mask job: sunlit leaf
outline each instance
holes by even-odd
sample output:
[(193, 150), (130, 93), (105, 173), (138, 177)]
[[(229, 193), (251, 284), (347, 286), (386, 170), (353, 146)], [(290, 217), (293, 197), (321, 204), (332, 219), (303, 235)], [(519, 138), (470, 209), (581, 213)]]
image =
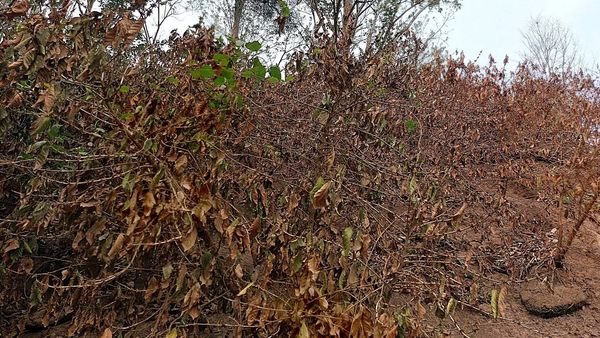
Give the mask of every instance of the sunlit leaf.
[(255, 52), (259, 50), (263, 46), (257, 41), (254, 41), (246, 43), (245, 47), (249, 50)]
[(125, 94), (130, 92), (130, 87), (125, 85), (123, 85), (119, 87), (119, 91), (120, 93), (124, 93)]
[(178, 333), (177, 328), (175, 328), (171, 329), (166, 335), (165, 338), (176, 338), (178, 337)]
[(239, 297), (245, 295), (250, 288), (254, 285), (254, 282), (250, 282), (250, 283), (243, 288), (243, 289), (238, 292), (237, 296)]
[(490, 303), (492, 311), (492, 314), (494, 319), (498, 318), (499, 314), (498, 307), (498, 299), (499, 293), (497, 289), (493, 289), (491, 292)]
[(205, 65), (201, 67), (193, 69), (191, 72), (191, 76), (193, 80), (202, 79), (208, 79), (214, 77), (215, 73), (211, 65)]

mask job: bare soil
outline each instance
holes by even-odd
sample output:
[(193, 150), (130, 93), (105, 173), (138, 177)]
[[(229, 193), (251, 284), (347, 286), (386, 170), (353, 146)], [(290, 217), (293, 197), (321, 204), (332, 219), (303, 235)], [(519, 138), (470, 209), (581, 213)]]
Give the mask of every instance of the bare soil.
[[(588, 221), (583, 226), (566, 258), (564, 269), (557, 271), (553, 283), (529, 282), (509, 285), (506, 301), (506, 312), (503, 317), (496, 319), (491, 318), (491, 306), (487, 304), (481, 305), (477, 308), (471, 308), (459, 305), (453, 316), (455, 323), (446, 319), (442, 325), (442, 334), (451, 337), (600, 337), (600, 227), (596, 222)], [(522, 301), (523, 294), (530, 301), (538, 304), (563, 306), (570, 301), (583, 303), (577, 305), (580, 309), (563, 315), (547, 318), (529, 313)], [(548, 285), (554, 285), (554, 295), (549, 289)], [(497, 276), (501, 280), (503, 276)]]

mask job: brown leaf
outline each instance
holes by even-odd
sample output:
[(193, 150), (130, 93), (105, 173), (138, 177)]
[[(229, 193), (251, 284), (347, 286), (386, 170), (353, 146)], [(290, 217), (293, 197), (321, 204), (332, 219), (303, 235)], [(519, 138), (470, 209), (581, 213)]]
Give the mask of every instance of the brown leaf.
[(314, 208), (322, 208), (326, 207), (327, 198), (329, 190), (330, 187), (332, 182), (330, 181), (326, 183), (313, 195), (312, 203)]
[(239, 297), (245, 295), (250, 288), (254, 285), (254, 282), (251, 282), (241, 290), (238, 292), (237, 297)]
[(325, 163), (327, 172), (330, 172), (332, 169), (335, 162), (335, 149), (332, 149), (331, 153), (330, 154), (327, 158)]
[(504, 317), (506, 317), (507, 303), (506, 299), (507, 295), (507, 290), (506, 286), (502, 286), (499, 291), (497, 303), (498, 307), (498, 312), (499, 316)]
[(184, 285), (186, 275), (188, 270), (186, 265), (181, 265), (179, 269), (177, 278), (176, 283), (176, 292), (178, 292)]
[(16, 239), (11, 239), (7, 241), (3, 252), (6, 254), (7, 253), (13, 250), (15, 250), (19, 248), (19, 241)]
[(197, 232), (196, 225), (192, 224), (190, 229), (187, 234), (184, 235), (181, 242), (183, 248), (186, 252), (190, 250), (194, 245), (197, 239)]
[(14, 108), (20, 106), (23, 101), (23, 95), (19, 92), (15, 93), (6, 105), (6, 108)]
[(149, 280), (148, 285), (146, 291), (144, 295), (145, 302), (148, 303), (152, 297), (153, 295), (158, 289), (159, 284), (157, 279), (154, 276)]
[(237, 277), (241, 279), (242, 278), (244, 274), (243, 275), (243, 270), (240, 264), (237, 264), (234, 270), (235, 273)]
[(125, 46), (129, 46), (138, 35), (140, 31), (144, 24), (144, 19), (139, 19), (141, 20), (131, 21), (127, 29), (126, 35), (124, 39), (124, 44)]
[(319, 267), (319, 260), (316, 258), (318, 257), (313, 256), (312, 258), (308, 260), (308, 268), (309, 270), (312, 274), (312, 278), (315, 282), (316, 281), (319, 273), (320, 272)]
[(46, 112), (50, 112), (54, 105), (56, 100), (56, 92), (55, 87), (54, 85), (50, 85), (46, 90), (43, 95), (44, 99), (43, 103), (44, 105), (44, 111)]
[(119, 234), (116, 239), (112, 246), (107, 255), (107, 258), (109, 261), (113, 259), (118, 252), (120, 251), (123, 246), (125, 239), (125, 235), (123, 234)]
[(351, 325), (350, 332), (350, 337), (354, 337), (363, 338), (370, 337), (373, 330), (373, 325), (370, 313), (366, 309), (362, 308), (354, 317)]
[(152, 209), (156, 203), (156, 201), (151, 191), (148, 191), (145, 195), (143, 204), (143, 208), (144, 216), (148, 217), (151, 213)]
[(12, 5), (10, 11), (11, 14), (14, 14), (10, 17), (13, 17), (26, 14), (29, 8), (29, 2), (26, 0), (15, 0)]
[(256, 217), (253, 221), (250, 227), (249, 232), (249, 238), (252, 239), (258, 234), (261, 228), (261, 221), (259, 217)]
[(101, 336), (99, 337), (102, 338), (112, 338), (113, 334), (112, 336), (112, 331), (108, 328), (106, 328), (103, 332)]
[(27, 274), (31, 273), (31, 272), (33, 268), (33, 260), (29, 257), (23, 257), (21, 260), (19, 270), (22, 271), (26, 272)]
[(292, 193), (289, 200), (288, 205), (287, 212), (290, 213), (299, 205), (299, 198), (298, 194), (294, 193)]
[(188, 161), (188, 157), (184, 154), (178, 158), (175, 164), (175, 170), (177, 174), (181, 174), (186, 167), (187, 167)]

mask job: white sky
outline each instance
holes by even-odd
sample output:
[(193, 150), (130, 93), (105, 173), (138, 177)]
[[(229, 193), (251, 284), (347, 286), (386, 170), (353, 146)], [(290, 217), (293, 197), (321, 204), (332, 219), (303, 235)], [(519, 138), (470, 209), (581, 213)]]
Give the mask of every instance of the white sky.
[[(521, 30), (526, 29), (530, 18), (541, 14), (558, 19), (572, 31), (584, 56), (585, 63), (589, 65), (600, 62), (600, 0), (462, 0), (462, 8), (456, 13), (455, 18), (448, 23), (448, 51), (464, 51), (466, 59), (474, 59), (481, 51), (480, 64), (487, 64), (490, 53), (500, 63), (507, 54), (511, 62), (512, 67), (520, 60), (522, 48)], [(188, 26), (196, 23), (198, 14), (184, 13), (165, 22), (162, 32), (165, 37), (171, 29), (176, 28), (181, 32)]]
[(497, 62), (501, 62), (506, 54), (514, 63), (519, 60), (522, 49), (521, 30), (526, 29), (530, 18), (540, 14), (558, 19), (566, 26), (570, 28), (575, 37), (584, 56), (584, 61), (588, 64), (600, 62), (600, 0), (463, 0), (462, 8), (457, 12), (454, 19), (448, 25), (448, 50), (452, 52), (458, 50), (464, 52), (467, 59), (474, 59), (481, 52), (480, 63), (487, 63), (490, 53)]

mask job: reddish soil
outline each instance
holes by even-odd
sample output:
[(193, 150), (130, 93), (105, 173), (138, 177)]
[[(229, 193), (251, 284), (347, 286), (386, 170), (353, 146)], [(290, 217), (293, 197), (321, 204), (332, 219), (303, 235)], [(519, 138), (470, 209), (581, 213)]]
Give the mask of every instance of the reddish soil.
[[(506, 312), (503, 318), (494, 319), (490, 317), (491, 307), (485, 304), (476, 309), (458, 306), (453, 316), (456, 324), (447, 319), (443, 323), (443, 336), (458, 337), (600, 337), (600, 228), (597, 223), (590, 221), (584, 224), (567, 256), (564, 269), (558, 271), (553, 284), (581, 290), (587, 298), (587, 304), (579, 310), (572, 313), (552, 318), (543, 318), (529, 314), (521, 300), (521, 290), (530, 287), (531, 283), (509, 284), (506, 302)], [(539, 293), (545, 293), (549, 295), (547, 301), (552, 302), (550, 291), (538, 289)], [(497, 280), (502, 281), (503, 276), (499, 275)]]

